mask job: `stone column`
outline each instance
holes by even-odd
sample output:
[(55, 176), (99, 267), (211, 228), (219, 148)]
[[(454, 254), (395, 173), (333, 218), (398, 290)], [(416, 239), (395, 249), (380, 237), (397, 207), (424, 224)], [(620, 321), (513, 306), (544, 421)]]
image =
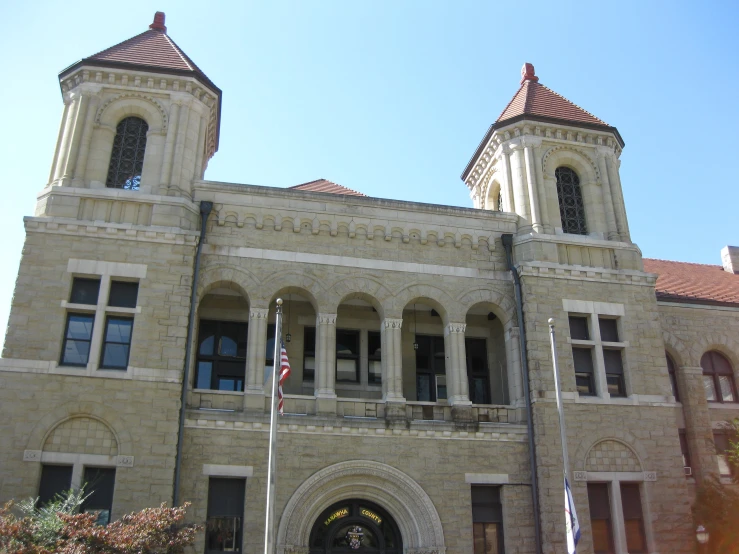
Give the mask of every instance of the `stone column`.
[(677, 371), (677, 379), (686, 427), (686, 437), (688, 444), (693, 474), (698, 484), (711, 474), (715, 475), (718, 470), (714, 448), (713, 432), (709, 409), (703, 385), (703, 371), (701, 367), (679, 367)]
[(335, 385), (336, 363), (336, 314), (318, 313), (316, 321), (317, 336), (316, 341), (316, 371), (315, 392), (317, 413), (336, 413), (336, 400)]
[(244, 408), (253, 411), (264, 411), (264, 371), (265, 353), (267, 338), (267, 325), (269, 310), (265, 308), (255, 308), (251, 307), (249, 313), (249, 322), (247, 334), (246, 388), (245, 386)]
[(182, 175), (189, 122), (190, 108), (188, 105), (181, 105), (179, 111), (179, 117), (177, 125), (177, 131), (174, 136), (173, 151), (173, 158), (171, 178), (168, 183), (169, 190), (175, 189), (180, 192), (181, 187)]
[(519, 327), (512, 326), (505, 331), (505, 343), (508, 374), (509, 398), (510, 404), (518, 407), (526, 405), (523, 390), (521, 361), (520, 356), (519, 335), (520, 331)]
[(445, 348), (447, 351), (447, 360), (446, 369), (448, 400), (451, 405), (467, 405), (471, 404), (469, 399), (467, 373), (466, 366), (465, 335), (466, 323), (449, 323), (446, 327), (444, 332), (445, 336)]
[(524, 155), (526, 167), (526, 175), (527, 187), (530, 204), (531, 221), (533, 230), (539, 233), (543, 232), (543, 228), (538, 193), (539, 186), (538, 186), (534, 164), (534, 160), (533, 145), (527, 141), (524, 147)]
[(509, 149), (506, 145), (502, 147), (502, 153), (500, 158), (501, 166), (501, 178), (504, 182), (500, 185), (505, 188), (506, 193), (505, 195), (504, 210), (507, 212), (516, 212), (516, 205), (514, 201), (514, 197), (511, 172)]
[(79, 148), (79, 152), (72, 182), (73, 186), (78, 187), (83, 187), (89, 153), (92, 143), (92, 137), (94, 125), (94, 121), (97, 110), (100, 103), (100, 97), (96, 95), (90, 98), (87, 111), (84, 122), (84, 125)]
[(604, 153), (599, 148), (597, 157), (598, 161), (598, 166), (601, 174), (602, 190), (602, 194), (604, 202), (604, 208), (606, 220), (606, 235), (609, 240), (619, 240), (619, 231), (616, 223), (612, 193), (608, 171)]
[(524, 164), (524, 156), (523, 149), (520, 145), (516, 145), (512, 150), (510, 158), (514, 200), (516, 208), (516, 213), (529, 222), (531, 222), (530, 207), (527, 195), (527, 185)]
[(64, 122), (64, 128), (57, 151), (57, 158), (55, 163), (54, 174), (52, 181), (57, 184), (62, 178), (66, 169), (66, 164), (69, 154), (75, 119), (79, 110), (79, 104), (82, 97), (77, 93), (75, 94), (69, 93), (68, 106), (65, 112), (66, 118)]
[(166, 194), (169, 183), (170, 185), (174, 152), (174, 146), (177, 134), (179, 119), (179, 113), (180, 105), (175, 103), (171, 105), (171, 110), (169, 116), (169, 124), (165, 141), (162, 166), (161, 171), (159, 191), (160, 194)]
[(66, 127), (66, 124), (70, 109), (71, 103), (65, 100), (64, 107), (61, 119), (56, 145), (49, 176), (49, 185), (56, 179), (57, 169), (60, 163), (59, 158), (60, 153)]
[(383, 399), (388, 402), (405, 402), (403, 395), (402, 368), (402, 346), (401, 337), (402, 319), (395, 319), (385, 318), (382, 324), (382, 331)]
[(630, 235), (623, 195), (618, 168), (619, 162), (613, 154), (609, 154), (605, 159), (610, 182), (616, 221), (621, 240), (628, 242), (630, 241)]
[(71, 131), (68, 150), (65, 156), (64, 170), (62, 177), (62, 186), (71, 186), (76, 165), (82, 136), (90, 98), (89, 96), (80, 94), (76, 108), (73, 113)]

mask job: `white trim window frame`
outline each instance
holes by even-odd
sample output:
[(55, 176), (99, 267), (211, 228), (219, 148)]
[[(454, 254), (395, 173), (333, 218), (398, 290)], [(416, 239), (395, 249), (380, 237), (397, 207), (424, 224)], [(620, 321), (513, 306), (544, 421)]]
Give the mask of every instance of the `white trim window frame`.
[[(563, 299), (563, 307), (568, 317), (568, 331), (570, 317), (587, 319), (588, 339), (577, 339), (568, 334), (567, 341), (573, 350), (573, 363), (574, 363), (574, 349), (587, 349), (591, 352), (593, 371), (593, 394), (582, 394), (576, 390), (579, 397), (592, 397), (601, 399), (622, 398), (627, 398), (633, 394), (630, 381), (626, 353), (629, 343), (624, 340), (623, 320), (625, 313), (623, 304), (584, 301)], [(603, 340), (601, 329), (601, 320), (611, 321), (615, 320), (618, 341)], [(621, 373), (613, 372), (608, 372), (607, 362), (605, 352), (615, 352), (620, 352)], [(609, 375), (612, 378), (620, 374), (621, 384), (616, 386), (622, 390), (624, 394), (610, 394), (609, 389)]]

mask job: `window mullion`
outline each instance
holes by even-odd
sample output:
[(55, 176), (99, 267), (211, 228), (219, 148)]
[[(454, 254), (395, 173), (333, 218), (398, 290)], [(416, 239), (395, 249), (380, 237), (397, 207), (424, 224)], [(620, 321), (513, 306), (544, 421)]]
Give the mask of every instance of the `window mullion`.
[(94, 371), (99, 368), (101, 353), (105, 330), (106, 323), (106, 309), (110, 288), (111, 279), (109, 275), (102, 275), (101, 278), (98, 302), (95, 308), (95, 317), (91, 339), (90, 352), (88, 360), (88, 368)]
[(594, 373), (596, 392), (596, 396), (607, 399), (610, 398), (607, 381), (600, 329), (597, 314), (592, 313), (589, 318), (590, 331), (594, 344)]

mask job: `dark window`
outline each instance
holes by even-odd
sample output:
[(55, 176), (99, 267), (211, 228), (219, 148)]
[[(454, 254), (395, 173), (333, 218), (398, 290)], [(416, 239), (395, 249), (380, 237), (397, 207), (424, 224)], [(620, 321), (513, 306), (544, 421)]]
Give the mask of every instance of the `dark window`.
[(601, 337), (601, 340), (605, 342), (620, 342), (617, 326), (617, 319), (599, 318), (599, 325)]
[(486, 404), (490, 402), (489, 368), (488, 368), (486, 340), (477, 338), (465, 338), (465, 344), (467, 371), (469, 386), (469, 397), (472, 402), (478, 404)]
[(581, 348), (573, 347), (572, 349), (575, 372), (577, 392), (581, 395), (595, 395), (595, 389), (592, 350), (589, 348)]
[(138, 283), (132, 282), (112, 281), (111, 284), (108, 305), (114, 307), (135, 308), (137, 303), (138, 287)]
[(340, 382), (359, 383), (359, 331), (351, 330), (336, 330), (336, 381)]
[(382, 362), (381, 339), (381, 332), (369, 331), (368, 334), (368, 384), (381, 384), (382, 380)]
[(41, 477), (38, 494), (39, 498), (37, 506), (42, 508), (56, 497), (71, 489), (72, 471), (74, 467), (70, 466), (42, 465)]
[(588, 325), (588, 318), (581, 316), (569, 316), (569, 323), (571, 338), (577, 340), (590, 340)]
[(563, 232), (583, 235), (587, 234), (584, 205), (578, 176), (572, 169), (565, 167), (559, 167), (555, 171), (556, 184)]
[(668, 373), (670, 381), (672, 391), (676, 401), (680, 401), (679, 389), (678, 387), (676, 373), (676, 367), (673, 361), (669, 355), (665, 353), (667, 363)]
[(623, 370), (622, 351), (618, 350), (604, 349), (603, 353), (608, 391), (611, 397), (625, 397), (626, 395)]
[(315, 366), (316, 362), (315, 355), (316, 331), (315, 327), (304, 327), (304, 347), (303, 370), (303, 381), (313, 382), (315, 377)]
[(730, 435), (725, 431), (714, 431), (713, 435), (716, 454), (719, 467), (720, 475), (726, 477), (733, 475), (733, 469), (728, 458), (727, 452), (730, 448)]
[(444, 337), (434, 336), (416, 335), (416, 341), (420, 347), (415, 351), (416, 361), (416, 385), (417, 401), (434, 401), (447, 398), (445, 367)]
[(215, 478), (209, 478), (205, 549), (206, 554), (214, 554), (224, 552), (242, 552), (242, 536), (245, 490), (245, 479)]
[(199, 389), (209, 389), (227, 391), (243, 391), (246, 367), (247, 324), (238, 322), (200, 320), (199, 331), (197, 362), (195, 380), (195, 387)]
[(67, 321), (64, 339), (62, 349), (61, 365), (85, 366), (88, 362), (94, 319), (93, 314), (84, 314), (70, 313), (67, 317)]
[(502, 191), (499, 190), (497, 197), (497, 211), (502, 212), (503, 210), (503, 202)]
[(268, 375), (271, 370), (266, 368), (273, 368), (274, 353), (275, 339), (275, 333), (276, 329), (274, 324), (268, 324), (267, 329), (267, 337), (265, 355), (265, 377), (264, 382), (266, 383)]
[(587, 487), (590, 513), (593, 547), (595, 554), (611, 554), (614, 552), (611, 517), (608, 485), (604, 483), (588, 483)]
[(703, 382), (707, 400), (711, 402), (736, 402), (736, 388), (733, 371), (730, 362), (721, 354), (715, 351), (708, 351), (702, 357), (700, 363), (703, 370)]
[(115, 474), (116, 472), (114, 468), (98, 468), (86, 467), (84, 471), (84, 476), (85, 492), (89, 495), (83, 503), (81, 507), (81, 512), (84, 513), (96, 512), (98, 514), (97, 523), (100, 525), (107, 525), (110, 521), (110, 516), (112, 509), (115, 480)]
[(133, 319), (108, 316), (106, 320), (106, 326), (100, 364), (101, 368), (110, 369), (126, 369), (128, 365)]
[(504, 554), (502, 508), (500, 500), (500, 487), (494, 486), (471, 486), (474, 554)]
[(100, 279), (73, 278), (72, 289), (70, 296), (70, 303), (96, 305), (98, 301), (100, 283)]
[(634, 483), (622, 483), (620, 487), (623, 511), (624, 525), (625, 526), (627, 551), (631, 554), (638, 554), (647, 552), (646, 540), (640, 495), (639, 485)]
[(106, 183), (107, 187), (135, 190), (139, 190), (147, 138), (148, 125), (143, 119), (136, 117), (127, 117), (117, 125)]
[[(686, 429), (679, 429), (679, 439), (684, 468), (689, 468), (691, 468), (690, 454), (688, 444), (686, 433)], [(690, 473), (687, 469), (685, 470), (686, 476), (692, 475), (692, 469)]]

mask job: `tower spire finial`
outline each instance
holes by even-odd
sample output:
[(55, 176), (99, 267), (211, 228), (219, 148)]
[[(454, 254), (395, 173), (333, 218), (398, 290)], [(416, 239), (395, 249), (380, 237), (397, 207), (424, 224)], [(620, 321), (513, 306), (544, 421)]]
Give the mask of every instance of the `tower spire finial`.
[(167, 29), (165, 23), (165, 13), (157, 11), (154, 16), (154, 21), (150, 24), (149, 29), (160, 31), (166, 33)]
[(538, 82), (539, 78), (535, 74), (535, 70), (533, 64), (527, 62), (523, 66), (521, 70), (521, 79), (520, 83), (522, 84), (528, 80), (534, 82)]

